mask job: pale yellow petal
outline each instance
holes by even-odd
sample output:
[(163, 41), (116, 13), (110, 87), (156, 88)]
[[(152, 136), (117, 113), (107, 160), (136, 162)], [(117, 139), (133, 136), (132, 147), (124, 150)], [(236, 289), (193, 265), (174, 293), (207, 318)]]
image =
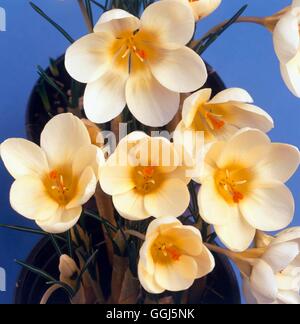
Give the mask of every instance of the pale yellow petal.
[(153, 294), (160, 294), (165, 291), (165, 288), (163, 288), (157, 283), (153, 274), (152, 275), (148, 273), (141, 263), (139, 263), (138, 266), (138, 274), (139, 280), (142, 286), (148, 293)]
[(82, 213), (82, 207), (76, 207), (78, 208), (68, 209), (68, 210), (61, 208), (59, 212), (51, 218), (48, 218), (50, 219), (44, 221), (40, 220), (37, 221), (37, 225), (41, 227), (46, 232), (54, 234), (58, 234), (66, 232), (76, 225)]
[(231, 222), (231, 219), (237, 217), (238, 213), (238, 209), (237, 205), (233, 204), (229, 204), (221, 195), (218, 191), (215, 182), (214, 178), (207, 178), (202, 184), (199, 192), (198, 199), (198, 205), (199, 203), (201, 217), (210, 224), (219, 225), (225, 225)]
[(20, 214), (25, 217), (29, 219), (36, 220), (40, 220), (47, 219), (51, 217), (57, 213), (59, 208), (58, 204), (49, 196), (47, 191), (42, 181), (38, 177), (32, 176), (23, 176), (25, 177), (18, 178), (13, 184), (11, 188), (10, 195), (10, 203), (13, 209)]
[(190, 200), (190, 196), (189, 191), (185, 183), (178, 179), (169, 179), (164, 182), (161, 185), (158, 189), (150, 193), (145, 196), (145, 208), (150, 215), (157, 218), (161, 217), (165, 217), (172, 216), (177, 217), (181, 215), (185, 212), (189, 205)]
[(80, 82), (85, 83), (93, 82), (100, 78), (107, 70), (110, 59), (109, 53), (110, 47), (113, 41), (113, 36), (106, 33), (96, 34), (93, 33), (83, 37), (70, 46), (66, 52), (65, 63), (66, 69), (71, 76), (76, 80)]
[(293, 196), (289, 189), (286, 186), (279, 182), (274, 181), (270, 181), (267, 183), (257, 183), (247, 195), (240, 203), (240, 209), (243, 216), (254, 228), (264, 231), (275, 231), (283, 229), (290, 224), (293, 218), (295, 210), (295, 205)]
[(196, 261), (191, 257), (183, 255), (181, 256), (179, 261), (174, 262), (167, 264), (163, 264), (157, 263), (155, 271), (155, 281), (162, 287), (169, 291), (182, 291), (187, 289), (191, 287), (195, 280), (197, 276), (198, 267)]
[(175, 43), (179, 45), (186, 45), (191, 39), (193, 35), (195, 27), (195, 23), (193, 14), (191, 10), (187, 7), (181, 3), (170, 0), (166, 0), (162, 1), (156, 2), (148, 7), (144, 12), (141, 18), (141, 28), (147, 30), (153, 31), (155, 32), (159, 31), (159, 36), (163, 42)]
[(117, 37), (121, 35), (122, 33), (127, 32), (133, 32), (139, 29), (140, 25), (140, 22), (138, 18), (132, 15), (124, 10), (118, 9), (113, 9), (103, 13), (94, 28), (94, 32), (97, 33), (103, 32), (105, 33), (112, 34)]
[(140, 122), (147, 126), (158, 127), (164, 126), (172, 120), (179, 108), (180, 99), (179, 94), (171, 91), (164, 87), (154, 78), (149, 69), (145, 68), (140, 69), (134, 65), (140, 63), (134, 62), (132, 67), (132, 71), (126, 86), (126, 100), (130, 111)]
[(207, 246), (203, 246), (203, 248), (202, 252), (199, 256), (195, 257), (196, 263), (197, 261), (198, 269), (197, 278), (201, 278), (207, 275), (213, 271), (215, 267), (215, 260), (213, 256), (210, 251), (205, 247)]
[(252, 103), (253, 101), (252, 97), (250, 95), (246, 90), (239, 88), (230, 88), (224, 90), (220, 92), (214, 97), (209, 102), (209, 104), (220, 104), (227, 103), (232, 101), (235, 102)]
[(131, 190), (127, 192), (122, 194), (114, 195), (113, 198), (113, 202), (115, 207), (121, 216), (126, 219), (134, 221), (143, 220), (148, 218), (151, 216), (145, 208), (144, 203), (144, 196), (135, 190)]
[(77, 152), (80, 147), (90, 145), (91, 143), (90, 137), (88, 132), (82, 121), (71, 113), (67, 113), (58, 115), (49, 121), (45, 127), (41, 135), (41, 148), (45, 151), (51, 168), (55, 168), (59, 166), (72, 164)]
[(67, 209), (71, 209), (76, 208), (83, 205), (88, 202), (95, 193), (97, 184), (97, 180), (96, 176), (92, 167), (87, 167), (83, 172), (80, 177), (77, 186), (75, 195), (71, 201), (70, 201), (66, 207)]
[(49, 172), (49, 168), (47, 159), (44, 152), (35, 144), (28, 141), (24, 139), (9, 139), (1, 144), (0, 149), (0, 154), (5, 166), (10, 174), (16, 179), (23, 176), (40, 176)]
[(232, 216), (226, 225), (220, 225), (215, 226), (215, 230), (218, 236), (224, 245), (231, 250), (236, 252), (240, 252), (244, 251), (249, 248), (255, 236), (256, 231), (254, 227), (253, 227), (244, 219), (242, 215), (237, 213), (237, 214)]
[(188, 93), (197, 90), (203, 86), (207, 79), (207, 70), (204, 62), (198, 54), (197, 54), (191, 49), (187, 47), (182, 47), (176, 50), (162, 49), (157, 49), (155, 57), (153, 59), (149, 58), (150, 69), (154, 76), (163, 86), (172, 91), (183, 93)]
[(300, 66), (300, 50), (297, 55), (289, 62), (285, 64), (282, 63), (280, 66), (281, 72), (282, 77), (288, 88), (296, 97), (300, 97), (300, 74), (299, 70)]

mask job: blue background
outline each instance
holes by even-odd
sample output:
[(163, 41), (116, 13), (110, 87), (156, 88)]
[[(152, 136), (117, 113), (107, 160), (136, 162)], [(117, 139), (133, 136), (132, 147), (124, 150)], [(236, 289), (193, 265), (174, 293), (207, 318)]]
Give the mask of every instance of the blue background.
[[(241, 87), (247, 89), (255, 99), (256, 104), (269, 112), (275, 120), (276, 128), (270, 133), (273, 141), (289, 143), (300, 146), (299, 128), (300, 124), (300, 99), (295, 98), (287, 89), (281, 79), (279, 71), (279, 65), (273, 49), (271, 34), (265, 29), (257, 25), (245, 24), (237, 24), (231, 28), (215, 43), (207, 50), (204, 57), (219, 73), (228, 87)], [(6, 10), (7, 18), (7, 31), (0, 34), (0, 142), (10, 137), (24, 137), (24, 116), (28, 98), (32, 88), (37, 79), (36, 65), (47, 66), (49, 57), (56, 58), (66, 50), (68, 43), (57, 31), (32, 10), (27, 0), (0, 0), (0, 6)], [(14, 259), (25, 259), (38, 238), (34, 236), (0, 229), (0, 267), (5, 268), (7, 272), (7, 293), (0, 292), (0, 303), (12, 303), (16, 279), (20, 269), (14, 262)], [(216, 24), (230, 17), (246, 2), (250, 5), (245, 15), (261, 16), (270, 15), (288, 5), (290, 0), (267, 1), (257, 0), (224, 0), (220, 8), (212, 16), (199, 23), (198, 34), (203, 34)], [(45, 10), (53, 19), (61, 24), (75, 39), (85, 34), (86, 30), (75, 0), (35, 0), (36, 4)], [(32, 222), (28, 222), (11, 210), (9, 203), (9, 190), (12, 180), (0, 162), (0, 223), (15, 224), (33, 226)], [(290, 182), (289, 185), (293, 192), (297, 204), (300, 191), (299, 171)], [(299, 225), (299, 219), (300, 215), (297, 208), (294, 225)], [(100, 14), (95, 7), (95, 16)]]

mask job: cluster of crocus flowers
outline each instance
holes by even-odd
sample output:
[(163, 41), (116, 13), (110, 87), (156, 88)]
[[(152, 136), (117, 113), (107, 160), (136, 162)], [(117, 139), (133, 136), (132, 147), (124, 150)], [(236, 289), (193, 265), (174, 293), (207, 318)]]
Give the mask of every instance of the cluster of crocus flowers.
[(68, 112), (53, 118), (45, 127), (41, 135), (41, 147), (24, 139), (10, 139), (2, 143), (0, 149), (2, 159), (7, 169), (15, 179), (10, 192), (10, 201), (13, 208), (20, 214), (29, 219), (35, 220), (40, 227), (50, 233), (62, 233), (70, 229), (76, 224), (82, 213), (82, 206), (94, 195), (96, 187), (99, 167), (104, 161), (104, 157), (102, 151), (92, 144), (89, 134), (82, 121)]
[(196, 279), (201, 278), (212, 272), (215, 266), (214, 258), (203, 243), (200, 232), (195, 227), (182, 225), (180, 221), (173, 217), (168, 217), (153, 221), (148, 228), (145, 241), (140, 251), (140, 258), (138, 268), (140, 282), (146, 291), (153, 294), (158, 294), (167, 291), (182, 291), (190, 288)]
[(185, 93), (197, 90), (206, 82), (207, 72), (203, 60), (191, 49), (185, 46), (191, 39), (194, 33), (195, 25), (193, 13), (188, 7), (175, 0), (165, 0), (154, 3), (147, 8), (140, 19), (120, 9), (114, 9), (103, 14), (94, 29), (93, 33), (78, 40), (67, 50), (65, 62), (67, 70), (74, 79), (87, 84), (84, 96), (84, 107), (87, 117), (92, 121), (98, 123), (105, 123), (118, 116), (127, 104), (130, 111), (139, 121), (146, 125), (155, 127), (162, 126), (171, 121), (178, 110), (180, 99), (180, 93)]
[(300, 23), (299, 19), (300, 15), (300, 0), (293, 0), (291, 7), (286, 10), (282, 16), (280, 16), (279, 20), (275, 27), (273, 36), (274, 40), (274, 44), (276, 53), (280, 62), (281, 73), (284, 80), (286, 84), (289, 89), (295, 96), (300, 97), (300, 34), (299, 27)]
[(267, 135), (256, 129), (245, 128), (239, 131), (226, 142), (220, 141), (211, 146), (205, 157), (201, 180), (202, 185), (199, 194), (199, 203), (201, 216), (207, 222), (214, 225), (215, 230), (222, 242), (230, 249), (234, 251), (244, 251), (249, 247), (255, 236), (256, 230), (267, 231), (275, 231), (283, 229), (290, 224), (293, 218), (295, 209), (293, 196), (285, 184), (297, 170), (300, 160), (299, 150), (295, 147), (285, 144), (272, 144)]
[(120, 142), (114, 154), (111, 155), (102, 169), (100, 176), (100, 184), (104, 192), (112, 196), (114, 205), (120, 215), (129, 220), (143, 220), (152, 216), (157, 218), (172, 215), (176, 217), (181, 216), (189, 206), (190, 198), (189, 191), (187, 186), (191, 179), (186, 175), (187, 168), (182, 161), (181, 157), (175, 145), (165, 138), (160, 137), (152, 138), (141, 132), (134, 132)]

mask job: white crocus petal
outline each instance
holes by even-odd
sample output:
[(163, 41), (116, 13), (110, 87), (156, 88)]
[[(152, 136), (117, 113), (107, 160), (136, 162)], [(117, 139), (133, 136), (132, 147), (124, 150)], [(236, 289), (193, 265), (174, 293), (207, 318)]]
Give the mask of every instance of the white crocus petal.
[[(275, 244), (282, 243), (290, 241), (295, 241), (299, 243), (300, 244), (300, 227), (291, 227), (293, 228), (288, 228), (288, 229), (283, 231), (276, 236), (272, 243)], [(298, 246), (300, 247), (300, 245)]]
[(45, 127), (41, 135), (41, 147), (46, 153), (51, 168), (56, 166), (72, 164), (77, 152), (80, 147), (90, 145), (91, 143), (90, 137), (88, 132), (82, 121), (70, 113), (58, 115), (49, 121)]
[(44, 152), (36, 145), (24, 139), (9, 139), (2, 143), (0, 147), (0, 154), (5, 166), (10, 174), (16, 179), (23, 176), (40, 176), (49, 172), (49, 168), (47, 159)]
[(207, 178), (202, 184), (198, 197), (201, 215), (203, 219), (207, 222), (211, 224), (218, 225), (225, 225), (233, 219), (231, 218), (238, 217), (239, 214), (237, 205), (232, 205), (228, 204), (224, 198), (220, 195), (216, 187), (215, 180), (212, 178)]
[(97, 183), (97, 179), (94, 172), (92, 167), (87, 167), (83, 172), (78, 182), (75, 196), (73, 198), (68, 204), (66, 207), (68, 209), (72, 209), (83, 205), (89, 201), (90, 199), (94, 194), (96, 190)]
[(229, 88), (231, 89), (226, 89), (220, 92), (213, 98), (207, 103), (210, 104), (219, 104), (231, 102), (231, 101), (236, 102), (249, 103), (253, 103), (253, 100), (249, 93), (245, 90), (240, 88)]
[(65, 63), (66, 69), (71, 76), (78, 81), (83, 83), (87, 83), (95, 81), (100, 78), (109, 67), (108, 65), (110, 60), (108, 55), (109, 51), (108, 47), (112, 44), (113, 40), (112, 36), (106, 33), (100, 34), (90, 34), (80, 39), (70, 46), (66, 52)]
[(272, 181), (267, 183), (256, 184), (246, 198), (240, 202), (240, 209), (243, 215), (250, 224), (257, 229), (263, 231), (276, 231), (286, 227), (290, 224), (294, 216), (295, 206), (293, 197), (289, 189), (285, 185), (280, 182)]
[(186, 6), (176, 1), (170, 0), (163, 0), (155, 3), (149, 6), (144, 12), (141, 18), (141, 28), (147, 30), (157, 32), (159, 29), (159, 35), (164, 42), (170, 43), (174, 43), (180, 45), (186, 45), (192, 38), (194, 33), (195, 25), (194, 17), (192, 11)]
[(300, 7), (300, 0), (293, 0), (292, 3), (292, 7), (295, 8)]
[(260, 260), (253, 268), (250, 280), (251, 288), (255, 297), (260, 304), (270, 304), (276, 301), (278, 291), (276, 279), (273, 271), (271, 267), (267, 263), (262, 260)]
[(119, 34), (125, 31), (123, 30), (133, 32), (139, 29), (140, 25), (139, 19), (131, 14), (123, 10), (119, 9), (113, 9), (103, 13), (94, 28), (94, 32), (97, 33), (103, 32), (108, 33), (112, 33), (116, 36), (121, 35)]
[(211, 89), (202, 89), (190, 96), (184, 101), (182, 113), (182, 119), (185, 127), (190, 127), (201, 105), (207, 103), (211, 97), (212, 91)]
[(72, 170), (73, 172), (73, 176), (80, 176), (83, 171), (90, 165), (93, 169), (95, 175), (98, 175), (99, 169), (99, 167), (104, 165), (105, 161), (105, 159), (103, 151), (96, 146), (94, 145), (89, 145), (80, 148), (73, 162)]
[(269, 179), (276, 180), (280, 181), (284, 183), (288, 181), (296, 171), (298, 169), (300, 161), (300, 154), (298, 148), (290, 145), (284, 144), (272, 144), (269, 151), (267, 152), (265, 156), (257, 165), (257, 170), (262, 178), (268, 181)]
[(241, 163), (245, 166), (254, 166), (261, 158), (269, 148), (271, 142), (267, 135), (260, 131), (255, 129), (248, 129), (246, 128), (239, 131), (230, 139), (218, 160), (217, 163), (220, 168), (226, 167), (231, 164), (237, 163)]
[(226, 121), (234, 125), (238, 125), (239, 128), (249, 127), (258, 129), (266, 133), (270, 131), (274, 126), (274, 122), (271, 116), (262, 109), (256, 106), (250, 104), (237, 102), (232, 102), (222, 106), (226, 113)]
[(53, 199), (51, 199), (42, 181), (38, 177), (30, 176), (26, 176), (18, 179), (14, 182), (11, 188), (10, 195), (10, 203), (13, 209), (20, 214), (29, 219), (34, 220), (39, 219), (41, 220), (50, 218), (58, 212), (59, 206)]
[(162, 217), (164, 218), (159, 218), (152, 221), (148, 227), (146, 237), (147, 241), (153, 234), (154, 233), (163, 234), (167, 231), (172, 228), (178, 228), (182, 226), (181, 222), (176, 218), (172, 217)]
[(300, 65), (300, 50), (295, 57), (295, 58), (290, 61), (289, 63), (280, 65), (281, 73), (282, 77), (288, 88), (296, 97), (300, 97), (300, 71), (299, 73)]
[(158, 284), (155, 279), (154, 275), (150, 275), (143, 266), (142, 263), (139, 263), (138, 268), (138, 276), (141, 283), (141, 284), (146, 291), (151, 294), (159, 294), (165, 291), (165, 288), (163, 288), (160, 286)]
[(150, 217), (150, 214), (146, 210), (144, 204), (144, 196), (139, 193), (135, 190), (131, 190), (127, 192), (122, 194), (116, 195), (113, 196), (113, 202), (115, 207), (121, 216), (126, 219), (134, 221), (146, 219)]
[(187, 289), (191, 287), (194, 281), (197, 276), (198, 267), (196, 261), (191, 257), (185, 255), (181, 256), (179, 261), (173, 262), (169, 264), (163, 264), (157, 263), (155, 273), (155, 281), (162, 287), (169, 291), (182, 291)]
[(157, 80), (165, 87), (170, 90), (175, 92), (186, 93), (194, 91), (202, 87), (205, 83), (207, 79), (207, 72), (205, 64), (201, 58), (191, 49), (187, 47), (183, 47), (175, 50), (159, 49), (154, 59), (149, 59), (150, 69)]
[(273, 36), (275, 51), (281, 63), (285, 64), (294, 58), (298, 51), (300, 44), (299, 28), (299, 24), (297, 16), (296, 16), (291, 9), (288, 13), (281, 17), (274, 30)]
[(202, 252), (199, 256), (195, 257), (195, 261), (197, 262), (198, 268), (197, 278), (201, 278), (207, 275), (213, 271), (215, 267), (215, 260), (213, 256), (210, 251), (205, 247), (207, 246), (203, 246), (203, 248)]
[(111, 120), (120, 115), (122, 111), (126, 105), (125, 90), (126, 82), (129, 75), (122, 69), (116, 69), (112, 67), (103, 75), (96, 81), (88, 84), (85, 91), (84, 98), (84, 109), (87, 116), (90, 121), (97, 123), (105, 123)]
[(46, 232), (54, 234), (58, 234), (63, 233), (69, 230), (74, 226), (75, 226), (79, 219), (81, 215), (82, 211), (82, 206), (67, 210), (62, 208), (61, 208), (59, 213), (57, 213), (54, 217), (44, 221), (40, 220), (36, 221), (37, 225), (42, 228)]
[(245, 277), (243, 279), (243, 291), (245, 299), (247, 303), (247, 304), (252, 305), (256, 305), (257, 303), (257, 301), (253, 294), (249, 279)]
[(299, 247), (297, 243), (295, 242), (284, 242), (286, 243), (282, 243), (274, 245), (272, 244), (270, 248), (269, 248), (263, 256), (262, 259), (273, 269), (274, 273), (278, 273), (282, 271), (287, 268), (290, 263), (296, 258), (300, 251), (299, 252)]
[[(173, 242), (175, 246), (180, 247), (180, 249), (185, 253), (183, 254), (189, 255), (195, 257), (201, 255), (201, 254), (203, 250), (203, 244), (201, 235), (199, 230), (194, 227), (190, 226), (185, 226), (187, 227), (183, 227), (177, 228), (177, 227), (167, 230), (164, 232), (164, 236), (167, 237), (173, 238), (172, 241)], [(191, 246), (193, 246), (193, 248), (191, 251)]]
[(188, 207), (190, 200), (190, 196), (189, 191), (185, 183), (180, 180), (171, 178), (165, 181), (155, 192), (151, 193), (151, 192), (145, 196), (145, 208), (149, 214), (157, 218), (162, 217), (166, 217), (166, 215), (173, 215), (174, 217), (178, 217), (184, 213)]
[(232, 215), (230, 220), (227, 224), (219, 226), (220, 225), (215, 225), (215, 229), (218, 236), (223, 243), (227, 247), (231, 250), (237, 252), (242, 252), (246, 250), (251, 244), (255, 236), (256, 230), (245, 220), (241, 214)]
[(300, 296), (298, 292), (294, 291), (279, 291), (277, 299), (284, 304), (293, 305), (299, 305), (300, 303)]
[(180, 97), (179, 93), (172, 92), (161, 85), (153, 76), (150, 71), (144, 69), (141, 71), (132, 72), (126, 86), (126, 100), (130, 111), (139, 121), (145, 125), (153, 127), (160, 127), (167, 124), (172, 120), (179, 108)]
[(195, 19), (198, 20), (202, 19), (206, 17), (212, 13), (212, 12), (218, 8), (221, 3), (221, 0), (197, 0), (195, 1), (191, 1), (193, 2), (188, 1), (192, 8), (194, 13)]

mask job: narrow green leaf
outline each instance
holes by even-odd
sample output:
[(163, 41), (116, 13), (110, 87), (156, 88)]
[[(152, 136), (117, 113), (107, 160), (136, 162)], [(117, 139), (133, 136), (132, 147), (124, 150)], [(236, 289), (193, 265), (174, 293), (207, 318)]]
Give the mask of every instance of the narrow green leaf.
[(60, 248), (53, 234), (49, 234), (50, 238), (55, 249), (57, 254), (58, 254), (59, 257), (62, 256), (62, 253)]
[[(43, 231), (21, 226), (9, 225), (4, 224), (0, 224), (0, 228), (4, 228), (21, 232), (24, 232), (32, 234), (47, 236), (49, 236), (49, 233)], [(66, 242), (66, 239), (58, 235), (54, 235), (55, 238), (61, 241)]]
[(38, 69), (38, 73), (42, 79), (46, 82), (55, 90), (59, 93), (65, 102), (65, 103), (68, 107), (69, 103), (69, 101), (67, 96), (66, 95), (60, 88), (52, 78), (48, 76), (41, 66), (38, 66), (37, 69)]
[(70, 258), (74, 259), (73, 258), (73, 247), (71, 233), (70, 229), (67, 233), (67, 240), (68, 250)]
[(237, 13), (222, 26), (219, 29), (219, 30), (209, 35), (203, 39), (198, 43), (194, 49), (200, 56), (211, 44), (212, 44), (232, 25), (237, 21), (239, 17), (243, 14), (248, 7), (248, 5), (244, 5)]
[(90, 2), (94, 4), (100, 8), (104, 11), (108, 10), (107, 9), (107, 7), (102, 5), (102, 4), (94, 0), (90, 0)]
[(45, 279), (49, 282), (54, 282), (57, 280), (54, 278), (50, 275), (44, 271), (34, 266), (28, 264), (22, 261), (16, 260), (15, 261), (16, 263), (39, 276)]
[(56, 285), (60, 286), (64, 291), (65, 289), (65, 291), (70, 299), (74, 299), (73, 298), (75, 294), (75, 293), (72, 287), (71, 287), (64, 283), (60, 281), (49, 281), (48, 283), (47, 281), (47, 285)]
[(108, 221), (102, 217), (98, 215), (97, 215), (92, 212), (88, 210), (84, 210), (84, 213), (85, 215), (94, 219), (105, 225), (106, 225), (112, 230), (115, 232), (117, 232), (117, 228), (114, 226)]
[(29, 3), (34, 10), (46, 20), (55, 28), (71, 43), (74, 43), (74, 39), (59, 25), (48, 16), (45, 12), (32, 2), (29, 2)]

